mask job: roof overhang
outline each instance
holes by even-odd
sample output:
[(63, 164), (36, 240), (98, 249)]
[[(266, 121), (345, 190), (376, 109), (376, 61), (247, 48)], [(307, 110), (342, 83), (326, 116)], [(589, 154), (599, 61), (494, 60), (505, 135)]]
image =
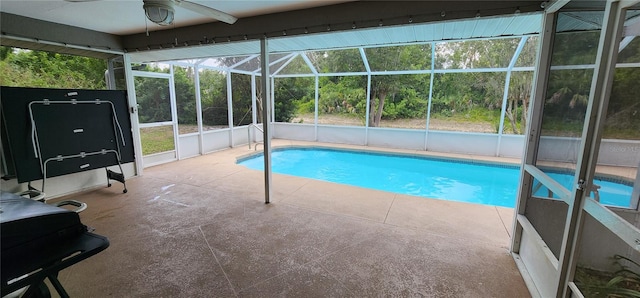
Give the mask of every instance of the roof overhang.
[[(128, 35), (116, 35), (5, 13), (1, 14), (2, 35), (0, 41), (2, 45), (104, 58), (125, 53), (165, 50), (172, 48), (190, 49), (186, 53), (202, 51), (200, 44), (238, 43), (221, 49), (241, 49), (253, 44), (264, 36), (274, 40), (281, 37), (306, 36), (332, 40), (324, 34), (347, 31), (352, 32), (380, 27), (384, 28), (415, 24), (441, 22), (473, 18), (479, 14), (482, 18), (504, 15), (512, 15), (518, 12), (523, 14), (542, 11), (540, 0), (532, 1), (483, 1), (479, 0), (457, 1), (447, 1), (356, 1), (241, 18), (233, 25), (217, 22), (208, 23)], [(305, 38), (297, 39), (307, 44), (314, 43)], [(203, 56), (200, 54), (186, 54), (182, 56)], [(364, 31), (384, 34), (385, 31)], [(241, 54), (250, 50), (246, 49), (235, 54)]]

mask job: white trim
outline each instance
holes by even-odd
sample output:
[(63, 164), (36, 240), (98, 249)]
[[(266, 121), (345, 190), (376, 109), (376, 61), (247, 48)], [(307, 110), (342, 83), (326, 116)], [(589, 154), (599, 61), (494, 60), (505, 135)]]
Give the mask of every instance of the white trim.
[(197, 63), (194, 67), (194, 85), (195, 89), (196, 111), (196, 118), (198, 129), (198, 137), (199, 147), (198, 151), (200, 154), (204, 154), (203, 139), (203, 134), (202, 136), (203, 128), (202, 107), (201, 96), (200, 77), (199, 73), (200, 67)]
[(135, 163), (135, 170), (137, 175), (142, 175), (144, 166), (142, 148), (137, 104), (137, 100), (135, 92), (135, 83), (130, 56), (126, 53), (123, 57), (123, 61), (127, 88), (128, 100), (132, 133), (134, 145)]

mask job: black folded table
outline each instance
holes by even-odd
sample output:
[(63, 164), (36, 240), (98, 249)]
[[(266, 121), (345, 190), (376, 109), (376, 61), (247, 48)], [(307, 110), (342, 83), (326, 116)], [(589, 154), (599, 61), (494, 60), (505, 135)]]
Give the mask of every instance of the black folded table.
[(109, 245), (108, 238), (87, 231), (87, 227), (81, 223), (77, 213), (69, 210), (18, 196), (12, 193), (2, 192), (0, 199), (1, 275), (1, 292), (3, 296), (30, 285), (29, 291), (34, 291), (48, 278), (61, 297), (69, 297), (57, 278), (58, 272), (106, 249)]

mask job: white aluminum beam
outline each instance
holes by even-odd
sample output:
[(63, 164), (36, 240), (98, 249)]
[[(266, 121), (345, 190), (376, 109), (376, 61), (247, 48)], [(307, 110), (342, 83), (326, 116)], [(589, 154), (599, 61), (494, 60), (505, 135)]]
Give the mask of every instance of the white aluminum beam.
[[(545, 14), (542, 20), (542, 27), (535, 70), (533, 80), (531, 96), (530, 109), (527, 122), (529, 123), (527, 130), (523, 158), (523, 166), (521, 170), (518, 194), (518, 199), (515, 207), (516, 211), (516, 215), (524, 215), (526, 210), (527, 202), (531, 195), (531, 189), (533, 178), (531, 174), (524, 168), (528, 166), (535, 167), (537, 157), (540, 138), (540, 132), (542, 120), (542, 114), (549, 75), (553, 42), (555, 34), (557, 14), (553, 13)], [(522, 233), (522, 227), (515, 218), (513, 221), (513, 234), (511, 244), (510, 251), (514, 253), (519, 253), (520, 249)]]
[(175, 84), (174, 75), (174, 67), (173, 64), (170, 68), (169, 86), (170, 98), (170, 103), (172, 123), (173, 134), (175, 153), (176, 154), (175, 159), (178, 160), (180, 159), (180, 149), (178, 121), (177, 106), (177, 101)]
[(201, 155), (205, 154), (204, 149), (203, 127), (202, 110), (201, 95), (200, 80), (199, 71), (200, 67), (197, 62), (194, 68), (194, 85), (195, 89), (196, 111), (196, 117), (198, 129), (199, 152)]
[(500, 151), (501, 143), (504, 127), (504, 120), (506, 112), (506, 108), (509, 94), (509, 90), (511, 75), (514, 66), (521, 53), (521, 52), (525, 45), (528, 38), (526, 37), (522, 37), (516, 49), (508, 66), (503, 93), (503, 97), (501, 109), (501, 113), (498, 134), (498, 139), (496, 149), (496, 156), (500, 156)]

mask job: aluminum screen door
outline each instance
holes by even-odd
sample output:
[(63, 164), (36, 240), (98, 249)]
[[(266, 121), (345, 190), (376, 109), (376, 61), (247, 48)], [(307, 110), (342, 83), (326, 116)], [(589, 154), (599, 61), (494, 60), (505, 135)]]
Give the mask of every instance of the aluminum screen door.
[(177, 152), (177, 121), (175, 103), (176, 102), (172, 75), (163, 73), (146, 72), (134, 71), (134, 77), (136, 98), (138, 113), (138, 117), (143, 157), (143, 165), (146, 167), (176, 160), (178, 155)]

